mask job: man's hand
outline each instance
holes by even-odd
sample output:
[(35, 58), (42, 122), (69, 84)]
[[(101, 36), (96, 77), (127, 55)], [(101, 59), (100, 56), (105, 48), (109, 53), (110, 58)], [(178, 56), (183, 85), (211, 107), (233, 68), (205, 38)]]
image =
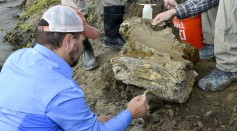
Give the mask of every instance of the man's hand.
[(177, 5), (177, 4), (176, 0), (164, 0), (165, 5), (167, 8), (168, 9), (172, 9), (176, 7)]
[(143, 95), (135, 97), (128, 103), (127, 108), (127, 109), (131, 111), (134, 119), (139, 118), (140, 118), (146, 115), (149, 109), (149, 107), (148, 102), (145, 95)]
[(98, 120), (102, 123), (109, 121), (112, 117), (113, 116), (110, 115), (106, 116), (100, 116), (99, 115)]
[(175, 9), (171, 9), (171, 10), (166, 11), (159, 14), (153, 19), (152, 24), (153, 25), (158, 25), (162, 23), (163, 22), (167, 21), (172, 18), (172, 17), (176, 15), (177, 11)]

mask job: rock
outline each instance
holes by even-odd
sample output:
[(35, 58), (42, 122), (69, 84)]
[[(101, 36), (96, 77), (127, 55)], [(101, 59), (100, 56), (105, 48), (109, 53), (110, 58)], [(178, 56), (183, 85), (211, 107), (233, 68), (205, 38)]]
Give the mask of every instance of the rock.
[(226, 128), (226, 126), (225, 125), (221, 125), (221, 128)]
[(132, 131), (144, 131), (143, 127), (144, 123), (144, 120), (141, 118), (137, 118), (139, 119), (134, 119), (130, 125), (127, 130)]
[(233, 107), (233, 111), (236, 112), (237, 112), (237, 105)]
[(212, 111), (208, 111), (204, 116), (210, 116), (213, 112)]
[(162, 29), (164, 30), (154, 31), (148, 23), (143, 21), (140, 18), (134, 17), (133, 18), (125, 21), (121, 25), (120, 32), (125, 39), (127, 43), (123, 47), (120, 53), (119, 57), (112, 58), (110, 61), (113, 67), (113, 71), (116, 79), (123, 81), (124, 83), (133, 85), (147, 89), (153, 94), (158, 97), (169, 101), (173, 101), (183, 103), (188, 99), (195, 81), (197, 74), (192, 68), (193, 64), (190, 61), (183, 58), (184, 54), (183, 49), (185, 48), (185, 44), (180, 42), (176, 40), (170, 28)]
[(203, 126), (203, 125), (201, 121), (197, 121), (197, 123), (198, 127), (202, 128)]
[(193, 126), (196, 127), (199, 125), (197, 123), (193, 123)]
[(175, 120), (173, 120), (172, 123), (175, 127), (176, 126), (178, 125), (178, 122)]
[(174, 115), (174, 110), (172, 109), (168, 109), (168, 112), (171, 117), (175, 116)]

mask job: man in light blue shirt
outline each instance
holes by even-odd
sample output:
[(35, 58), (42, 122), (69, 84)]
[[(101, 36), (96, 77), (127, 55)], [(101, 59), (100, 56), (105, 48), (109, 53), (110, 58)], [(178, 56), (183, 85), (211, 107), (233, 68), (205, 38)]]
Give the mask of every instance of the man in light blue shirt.
[(91, 111), (86, 102), (84, 93), (82, 89), (72, 77), (73, 73), (71, 66), (75, 65), (83, 51), (83, 46), (82, 42), (86, 37), (91, 38), (90, 31), (94, 30), (78, 14), (81, 13), (71, 7), (58, 5), (51, 8), (45, 12), (39, 23), (37, 38), (37, 43), (34, 48), (21, 49), (13, 53), (7, 60), (4, 65), (0, 74), (0, 130), (3, 131), (28, 130), (33, 131), (37, 130), (41, 131), (56, 130), (67, 130), (71, 131), (88, 130), (97, 131), (101, 130), (116, 131), (126, 130), (133, 118), (139, 118), (144, 116), (147, 112), (149, 107), (145, 96), (138, 96), (132, 99), (128, 104), (126, 109), (113, 118), (103, 117), (100, 119)]

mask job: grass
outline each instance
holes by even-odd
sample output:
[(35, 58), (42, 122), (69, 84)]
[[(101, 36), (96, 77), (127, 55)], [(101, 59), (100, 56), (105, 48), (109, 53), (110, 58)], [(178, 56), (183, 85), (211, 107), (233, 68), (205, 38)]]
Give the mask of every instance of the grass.
[(20, 17), (22, 19), (28, 19), (31, 15), (36, 14), (38, 14), (39, 11), (45, 9), (46, 9), (51, 6), (53, 5), (60, 4), (60, 0), (40, 0), (35, 4), (33, 5), (24, 12)]

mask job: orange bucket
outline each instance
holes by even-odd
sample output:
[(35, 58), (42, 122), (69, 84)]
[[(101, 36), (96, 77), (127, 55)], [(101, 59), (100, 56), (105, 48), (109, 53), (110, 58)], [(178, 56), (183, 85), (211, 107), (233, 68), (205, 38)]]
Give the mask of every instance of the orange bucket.
[(176, 17), (173, 18), (173, 22), (174, 26), (175, 27), (179, 29), (179, 33), (180, 39), (189, 43), (200, 50), (203, 46), (203, 39), (202, 28), (201, 19), (201, 15), (198, 15), (190, 18), (186, 18), (182, 20), (180, 20)]

